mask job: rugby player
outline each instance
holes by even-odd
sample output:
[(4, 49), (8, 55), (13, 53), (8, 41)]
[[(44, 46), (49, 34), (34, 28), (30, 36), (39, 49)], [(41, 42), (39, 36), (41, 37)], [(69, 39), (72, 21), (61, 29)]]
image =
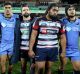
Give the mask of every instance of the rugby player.
[[(54, 61), (55, 62), (57, 60), (58, 50), (58, 46), (59, 48), (58, 43), (59, 43), (58, 38), (60, 38), (60, 42), (62, 49), (62, 51), (61, 56), (64, 57), (65, 55), (64, 51), (65, 53), (66, 44), (66, 40), (64, 26), (58, 19), (57, 16), (59, 9), (58, 5), (56, 4), (51, 4), (48, 8), (46, 12), (46, 15), (45, 16), (38, 19), (37, 19), (33, 25), (33, 29), (31, 35), (30, 41), (29, 56), (34, 57), (35, 57), (36, 69), (35, 74), (44, 74), (45, 65), (47, 64), (46, 68), (48, 69), (46, 70), (45, 71), (46, 74), (51, 74), (51, 67)], [(37, 37), (37, 41), (36, 54), (33, 52), (33, 48), (35, 41), (36, 43), (36, 39)]]
[[(12, 10), (12, 4), (10, 3), (5, 3), (4, 6), (4, 13), (2, 14), (0, 14), (0, 59), (1, 69), (1, 73), (4, 74), (6, 73), (6, 63), (8, 59), (9, 63), (9, 64), (10, 66), (9, 66), (12, 70), (11, 65), (12, 66), (10, 63), (11, 63), (11, 58), (13, 54), (14, 44), (14, 33), (16, 22), (16, 18), (15, 18), (13, 13)], [(9, 73), (10, 74), (12, 73), (9, 72)], [(12, 71), (10, 70), (10, 68), (9, 71)]]
[(67, 62), (68, 57), (69, 58), (72, 64), (74, 72), (72, 73), (75, 74), (80, 74), (80, 54), (79, 45), (79, 41), (80, 27), (80, 18), (79, 20), (76, 16), (76, 9), (74, 5), (70, 5), (66, 7), (65, 10), (66, 17), (65, 17), (61, 19), (64, 24), (65, 24), (66, 34), (66, 44), (67, 42), (66, 49), (66, 57), (64, 58), (63, 59), (60, 55), (61, 64), (59, 70), (59, 74), (60, 74), (61, 71), (61, 74), (64, 74), (63, 70), (64, 71), (65, 70), (65, 66)]

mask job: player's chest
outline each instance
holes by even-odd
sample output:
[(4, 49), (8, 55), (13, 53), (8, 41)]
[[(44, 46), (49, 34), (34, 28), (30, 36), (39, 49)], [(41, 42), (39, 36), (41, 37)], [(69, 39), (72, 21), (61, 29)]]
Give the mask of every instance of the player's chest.
[(16, 23), (15, 19), (10, 19), (12, 20), (5, 20), (1, 21), (1, 24), (2, 28), (14, 28)]
[(30, 22), (26, 22), (28, 23), (21, 23), (20, 25), (20, 29), (21, 33), (29, 33), (30, 26)]
[(72, 32), (76, 32), (80, 31), (80, 25), (78, 24), (71, 23), (67, 23), (65, 27), (65, 29), (67, 32), (74, 31)]
[(49, 21), (45, 22), (47, 21), (40, 21), (39, 24), (40, 28), (40, 32), (43, 33), (49, 33), (53, 34), (54, 33), (58, 33), (60, 28), (61, 28), (61, 24), (56, 22)]

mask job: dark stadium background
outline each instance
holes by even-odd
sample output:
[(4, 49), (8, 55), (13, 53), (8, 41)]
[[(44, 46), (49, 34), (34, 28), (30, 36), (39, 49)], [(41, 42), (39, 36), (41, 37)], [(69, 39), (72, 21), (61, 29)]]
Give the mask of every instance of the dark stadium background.
[[(58, 3), (60, 7), (59, 16), (60, 18), (65, 16), (65, 11), (64, 13), (65, 6), (67, 6), (69, 4), (74, 4), (76, 6), (77, 10), (77, 16), (80, 17), (80, 0), (0, 0), (0, 13), (3, 13), (3, 6), (4, 2), (11, 2), (13, 6), (13, 11), (16, 15), (16, 13), (20, 14), (21, 12), (21, 4), (26, 3), (27, 3), (30, 8), (31, 12), (32, 12), (31, 16), (34, 17), (38, 17), (43, 16), (47, 7), (52, 3), (56, 3), (57, 2)], [(20, 66), (20, 62), (16, 64), (15, 64), (13, 68), (13, 74), (20, 74), (20, 69), (21, 71)], [(72, 64), (71, 66), (70, 62), (69, 60), (66, 66), (66, 69), (65, 74), (71, 74), (72, 72)], [(55, 73), (53, 74), (57, 74), (57, 70), (59, 65), (59, 60), (57, 63), (56, 61), (52, 67), (52, 71)], [(27, 74), (29, 74), (29, 63), (28, 65)]]

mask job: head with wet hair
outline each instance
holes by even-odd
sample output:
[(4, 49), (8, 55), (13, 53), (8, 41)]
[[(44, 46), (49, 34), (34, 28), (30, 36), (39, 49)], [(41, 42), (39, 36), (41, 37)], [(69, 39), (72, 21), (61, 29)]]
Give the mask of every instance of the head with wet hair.
[(74, 17), (76, 14), (76, 9), (74, 5), (68, 5), (67, 7), (66, 5), (65, 12), (66, 16), (70, 17)]
[(10, 2), (6, 2), (5, 1), (4, 6), (9, 5), (12, 7), (12, 4)]
[(58, 15), (59, 8), (57, 4), (51, 4), (47, 9), (45, 14), (47, 15), (52, 19), (56, 19), (57, 17), (57, 13)]
[(59, 8), (58, 4), (54, 3), (53, 3), (49, 5), (45, 13), (46, 14), (47, 14), (49, 10), (53, 8), (53, 7), (56, 8), (56, 7)]
[(31, 13), (30, 12), (29, 6), (26, 4), (22, 4), (21, 8), (22, 6), (21, 13), (22, 11), (22, 16), (26, 17), (30, 16)]
[(5, 3), (4, 4), (4, 13), (5, 17), (11, 17), (13, 13), (12, 12), (12, 4), (8, 2), (7, 2)]

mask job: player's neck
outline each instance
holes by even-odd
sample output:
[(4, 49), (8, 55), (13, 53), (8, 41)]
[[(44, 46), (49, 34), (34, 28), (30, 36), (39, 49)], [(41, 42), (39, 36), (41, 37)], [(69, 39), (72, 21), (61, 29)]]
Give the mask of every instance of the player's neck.
[(5, 18), (11, 18), (12, 15), (10, 15), (4, 14)]
[(52, 20), (47, 13), (46, 17), (48, 20)]
[(72, 17), (68, 19), (71, 21), (75, 21), (76, 19), (76, 17)]
[(29, 17), (24, 17), (23, 15), (23, 21), (27, 21), (31, 19), (30, 15)]

